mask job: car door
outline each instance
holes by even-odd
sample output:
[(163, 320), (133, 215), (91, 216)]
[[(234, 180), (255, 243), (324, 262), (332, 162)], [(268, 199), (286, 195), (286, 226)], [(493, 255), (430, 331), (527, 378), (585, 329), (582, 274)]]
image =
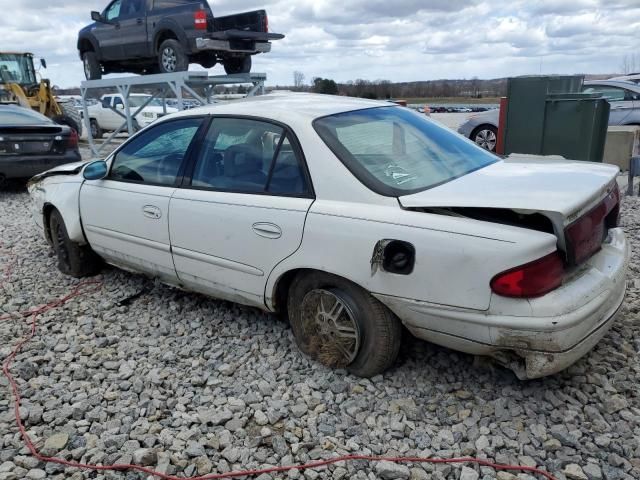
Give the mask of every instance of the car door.
[(181, 283), (196, 291), (248, 305), (264, 306), (265, 287), (269, 274), (277, 264), (295, 252), (301, 244), (305, 220), (314, 199), (311, 184), (301, 149), (292, 132), (284, 126), (256, 119), (220, 117), (214, 118), (182, 188), (176, 190), (171, 200), (169, 224), (174, 262)]
[(94, 36), (98, 41), (103, 60), (111, 61), (120, 59), (123, 53), (122, 42), (120, 36), (118, 19), (121, 13), (123, 0), (115, 0), (107, 6), (102, 15), (106, 22), (96, 22), (92, 32)]
[(147, 28), (145, 19), (146, 11), (144, 4), (145, 0), (123, 0), (122, 6), (118, 20), (122, 49), (121, 58), (133, 58), (146, 56), (147, 32)]
[(589, 85), (584, 87), (583, 93), (600, 93), (609, 102), (611, 110), (610, 109), (609, 125), (624, 125), (632, 113), (634, 107), (634, 103), (633, 99), (624, 88), (606, 85)]
[(124, 123), (125, 119), (119, 115), (113, 110), (115, 107), (115, 101), (119, 97), (108, 96), (102, 97), (101, 106), (101, 117), (99, 120), (100, 127), (106, 130), (112, 131), (117, 129)]
[(85, 181), (80, 192), (80, 212), (84, 230), (91, 247), (110, 263), (158, 277), (169, 283), (178, 283), (170, 251), (169, 224), (169, 201), (181, 177), (181, 172), (194, 138), (203, 121), (201, 117), (189, 117), (164, 122), (138, 135), (116, 152), (109, 161), (110, 171), (105, 180)]

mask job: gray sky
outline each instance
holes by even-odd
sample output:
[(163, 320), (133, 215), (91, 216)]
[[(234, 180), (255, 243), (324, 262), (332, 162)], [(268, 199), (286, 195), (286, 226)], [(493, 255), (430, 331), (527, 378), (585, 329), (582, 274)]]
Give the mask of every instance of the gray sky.
[[(639, 53), (640, 0), (300, 0), (210, 0), (215, 15), (223, 15), (250, 9), (265, 8), (269, 14), (271, 31), (287, 34), (286, 40), (275, 42), (271, 53), (254, 57), (254, 71), (267, 72), (270, 84), (293, 84), (293, 70), (303, 71), (308, 82), (318, 75), (339, 81), (361, 78), (373, 80), (411, 81), (444, 78), (491, 78), (514, 75), (546, 73), (615, 73), (620, 71), (623, 55)], [(62, 87), (78, 86), (83, 77), (82, 66), (75, 49), (78, 29), (90, 22), (90, 10), (103, 10), (109, 0), (0, 0), (0, 27), (3, 50), (26, 50), (48, 59), (49, 67), (45, 75)], [(217, 65), (212, 72), (222, 74), (222, 67)]]

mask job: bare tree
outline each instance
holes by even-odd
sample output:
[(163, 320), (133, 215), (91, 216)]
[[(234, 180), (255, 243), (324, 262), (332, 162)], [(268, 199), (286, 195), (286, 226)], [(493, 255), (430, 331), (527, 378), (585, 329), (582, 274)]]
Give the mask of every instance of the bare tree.
[(298, 89), (302, 88), (304, 85), (305, 77), (304, 73), (303, 73), (299, 71), (295, 71), (293, 72), (294, 82), (294, 87)]
[(620, 68), (621, 68), (623, 74), (627, 74), (636, 73), (640, 71), (640, 54), (628, 54), (623, 57)]

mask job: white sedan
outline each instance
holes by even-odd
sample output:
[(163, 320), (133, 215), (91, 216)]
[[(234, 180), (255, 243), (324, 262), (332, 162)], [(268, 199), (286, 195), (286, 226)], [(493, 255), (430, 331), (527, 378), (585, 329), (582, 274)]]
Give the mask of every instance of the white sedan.
[(230, 104), (210, 106), (171, 115), (137, 134), (103, 161), (60, 167), (30, 181), (34, 218), (56, 252), (60, 270), (76, 277), (96, 274), (102, 261), (152, 276), (168, 284), (288, 316), (301, 351), (328, 366), (345, 368), (359, 376), (373, 376), (389, 368), (399, 354), (403, 325), (417, 337), (464, 352), (491, 356), (523, 378), (535, 378), (561, 371), (587, 353), (609, 330), (624, 299), (629, 250), (625, 236), (618, 226), (619, 200), (615, 166), (527, 157), (501, 159), (411, 110), (386, 103), (341, 97), (295, 94), (266, 96)]

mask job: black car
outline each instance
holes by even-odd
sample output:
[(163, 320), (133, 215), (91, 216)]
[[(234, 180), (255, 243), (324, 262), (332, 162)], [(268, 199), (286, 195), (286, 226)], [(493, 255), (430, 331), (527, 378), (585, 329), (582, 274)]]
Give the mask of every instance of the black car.
[(92, 12), (91, 17), (96, 22), (80, 30), (77, 47), (84, 66), (87, 80), (101, 79), (102, 75), (115, 72), (128, 72), (141, 74), (170, 73), (188, 70), (189, 63), (198, 63), (208, 69), (219, 63), (223, 64), (227, 74), (250, 73), (252, 55), (269, 52), (271, 48), (271, 40), (283, 39), (285, 35), (268, 33), (268, 16), (264, 10), (260, 10), (225, 16), (215, 17), (206, 0), (113, 0), (103, 12)]
[(58, 125), (46, 117), (30, 109), (12, 105), (0, 105), (0, 183), (7, 179), (16, 178), (27, 178), (57, 166), (68, 163), (81, 161), (78, 145), (78, 135), (76, 131), (65, 125)]

